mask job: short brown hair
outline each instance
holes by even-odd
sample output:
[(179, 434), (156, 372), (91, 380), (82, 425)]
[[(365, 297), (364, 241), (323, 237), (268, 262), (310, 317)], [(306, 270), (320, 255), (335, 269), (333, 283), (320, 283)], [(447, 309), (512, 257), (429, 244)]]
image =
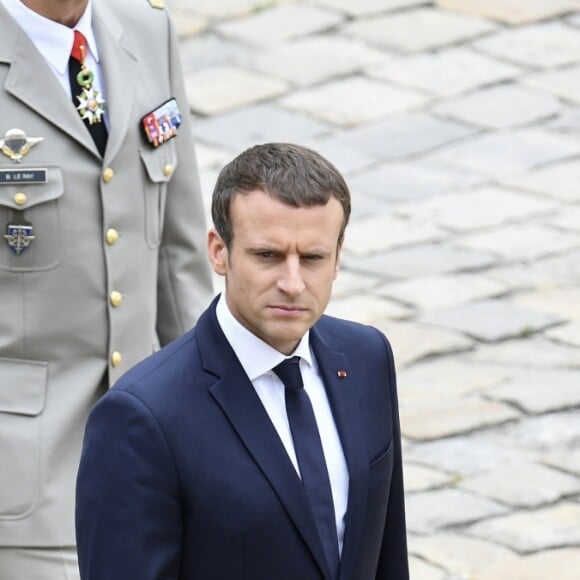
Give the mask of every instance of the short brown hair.
[(216, 230), (229, 250), (233, 239), (233, 232), (230, 211), (231, 202), (236, 195), (259, 190), (290, 206), (297, 207), (325, 205), (332, 196), (341, 203), (344, 213), (343, 222), (339, 235), (338, 244), (342, 243), (346, 226), (350, 216), (351, 209), (350, 192), (343, 177), (333, 164), (313, 150), (296, 144), (280, 143), (269, 143), (254, 146), (241, 153), (221, 170), (213, 192), (212, 203), (212, 217)]

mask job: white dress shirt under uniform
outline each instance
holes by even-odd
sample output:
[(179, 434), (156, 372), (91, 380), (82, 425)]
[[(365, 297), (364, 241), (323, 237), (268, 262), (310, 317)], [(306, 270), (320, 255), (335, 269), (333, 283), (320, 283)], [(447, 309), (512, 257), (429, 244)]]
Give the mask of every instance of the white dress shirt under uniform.
[(106, 100), (105, 89), (100, 68), (100, 61), (95, 36), (92, 29), (92, 0), (90, 0), (84, 14), (73, 29), (42, 16), (27, 7), (19, 0), (0, 0), (8, 12), (26, 33), (38, 50), (43, 56), (68, 96), (72, 100), (68, 69), (68, 65), (73, 45), (75, 29), (82, 33), (86, 38), (89, 50), (85, 60), (85, 65), (94, 74), (93, 87), (97, 89), (102, 97)]
[[(285, 398), (285, 387), (272, 369), (288, 357), (267, 344), (239, 323), (230, 312), (223, 293), (218, 302), (216, 312), (219, 324), (254, 387), (290, 458), (298, 474), (300, 473), (286, 411)], [(342, 548), (348, 496), (349, 476), (346, 462), (324, 385), (318, 370), (316, 361), (309, 345), (309, 335), (307, 331), (291, 356), (300, 356), (300, 367), (305, 389), (311, 401), (322, 443), (323, 450), (328, 470), (332, 492), (340, 553)]]

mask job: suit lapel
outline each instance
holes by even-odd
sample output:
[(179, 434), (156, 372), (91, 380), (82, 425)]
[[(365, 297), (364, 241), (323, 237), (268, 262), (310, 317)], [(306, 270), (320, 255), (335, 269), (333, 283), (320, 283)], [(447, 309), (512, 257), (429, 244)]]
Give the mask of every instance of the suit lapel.
[(197, 330), (200, 336), (200, 349), (206, 370), (220, 378), (210, 389), (210, 393), (228, 418), (233, 428), (244, 444), (247, 450), (266, 477), (300, 533), (322, 572), (324, 578), (329, 578), (324, 554), (301, 482), (276, 431), (243, 369), (218, 325), (214, 304), (198, 321)]
[(93, 26), (97, 40), (101, 65), (105, 86), (109, 124), (109, 136), (105, 156), (105, 162), (115, 156), (121, 145), (128, 128), (129, 119), (133, 119), (132, 112), (139, 62), (136, 56), (137, 51), (132, 47), (114, 13), (104, 3), (94, 2), (93, 7)]
[(59, 82), (41, 55), (27, 36), (0, 5), (0, 30), (2, 30), (0, 50), (0, 60), (8, 63), (10, 67), (5, 83), (5, 90), (61, 130), (66, 133), (81, 145), (99, 157), (98, 151), (90, 135)]
[(330, 347), (329, 337), (316, 326), (311, 331), (311, 343), (327, 392), (349, 471), (349, 489), (344, 538), (340, 570), (340, 579), (354, 578), (353, 572), (356, 561), (356, 556), (359, 551), (358, 543), (363, 534), (364, 519), (368, 490), (368, 454), (363, 436), (359, 396), (361, 388), (351, 370), (348, 359), (344, 353), (333, 351)]

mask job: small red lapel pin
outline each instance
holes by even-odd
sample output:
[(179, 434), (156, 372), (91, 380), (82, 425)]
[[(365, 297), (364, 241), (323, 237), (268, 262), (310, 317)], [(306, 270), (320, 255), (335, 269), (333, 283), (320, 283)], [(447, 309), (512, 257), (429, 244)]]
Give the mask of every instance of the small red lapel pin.
[(337, 376), (340, 378), (346, 378), (347, 376), (347, 372), (344, 370), (341, 370), (337, 371)]

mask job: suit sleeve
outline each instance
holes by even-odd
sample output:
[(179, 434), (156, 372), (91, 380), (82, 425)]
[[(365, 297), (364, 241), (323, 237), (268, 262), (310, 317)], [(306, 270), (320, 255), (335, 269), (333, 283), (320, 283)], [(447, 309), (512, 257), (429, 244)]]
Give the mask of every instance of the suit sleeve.
[(207, 227), (195, 153), (192, 126), (183, 78), (177, 39), (172, 21), (168, 18), (169, 52), (168, 64), (172, 95), (177, 101), (183, 120), (175, 139), (178, 162), (167, 189), (164, 227), (159, 255), (157, 332), (162, 346), (174, 339), (193, 326), (199, 315), (207, 306), (213, 294), (211, 273), (206, 253)]
[(82, 580), (177, 580), (179, 576), (182, 530), (181, 508), (175, 465), (161, 429), (148, 408), (134, 396), (122, 391), (111, 391), (96, 405), (88, 420), (77, 481), (77, 499), (76, 510), (77, 546)]
[(409, 576), (407, 546), (402, 463), (401, 437), (396, 386), (396, 374), (393, 357), (392, 350), (388, 342), (383, 336), (388, 355), (389, 363), (390, 388), (392, 415), (394, 455), (393, 471), (382, 544), (377, 569), (376, 580), (409, 580)]

